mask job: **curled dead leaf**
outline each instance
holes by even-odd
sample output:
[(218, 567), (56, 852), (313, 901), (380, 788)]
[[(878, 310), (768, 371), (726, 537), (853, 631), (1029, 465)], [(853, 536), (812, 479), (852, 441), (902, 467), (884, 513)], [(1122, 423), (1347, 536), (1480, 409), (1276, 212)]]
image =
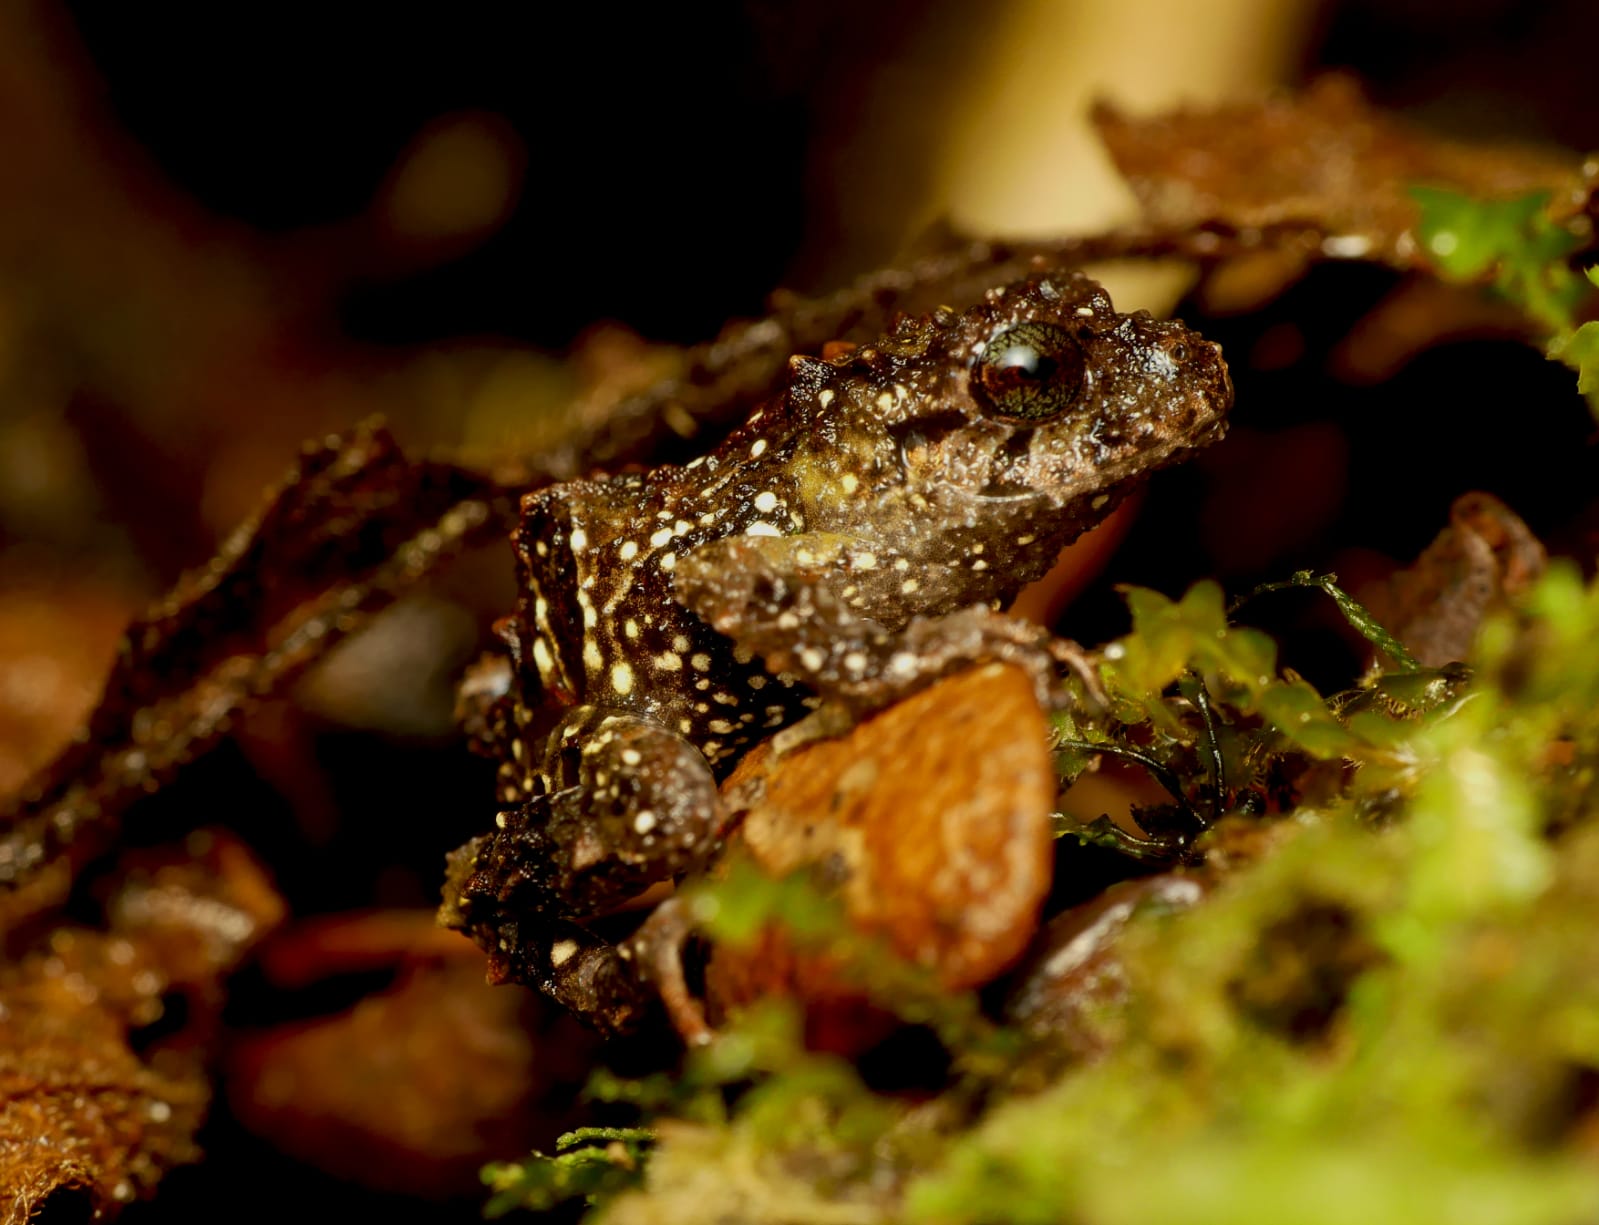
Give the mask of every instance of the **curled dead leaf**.
[[(1056, 790), (1045, 721), (1026, 674), (1013, 666), (987, 665), (950, 678), (860, 724), (842, 739), (813, 743), (775, 761), (766, 750), (747, 757), (723, 789), (732, 806), (746, 813), (736, 840), (774, 877), (809, 867), (835, 884), (851, 924), (865, 934), (882, 938), (899, 956), (929, 971), (951, 991), (990, 981), (1020, 954), (1033, 934), (1052, 871), (1051, 811)], [(707, 973), (707, 993), (714, 1011), (732, 1008), (771, 992), (794, 993), (809, 1001), (825, 998), (846, 1010), (860, 1005), (862, 988), (838, 981), (829, 964), (793, 951), (780, 933), (768, 932), (749, 949), (715, 949)]]
[(1328, 75), (1301, 92), (1257, 102), (1178, 110), (1134, 119), (1106, 103), (1096, 107), (1093, 120), (1114, 161), (1131, 186), (1151, 224), (1175, 230), (1209, 227), (1240, 231), (1302, 226), (1321, 235), (1322, 257), (1378, 259), (1406, 268), (1417, 254), (1411, 233), (1419, 213), (1407, 189), (1417, 183), (1446, 187), (1475, 197), (1502, 198), (1548, 190), (1557, 219), (1582, 212), (1593, 186), (1580, 158), (1518, 146), (1467, 144), (1416, 130), (1371, 107), (1351, 79)]
[(211, 1099), (206, 1065), (221, 1006), (220, 977), (279, 919), (283, 906), (248, 853), (229, 839), (204, 835), (182, 857), (146, 855), (129, 868), (108, 901), (109, 931), (57, 927), (42, 948), (0, 970), (0, 1185), (13, 1193), (0, 1218), (2, 1225), (20, 1225), (63, 1196), (99, 1218), (151, 1193), (166, 1170), (200, 1156), (193, 1139)]
[(1450, 507), (1450, 522), (1412, 564), (1392, 575), (1386, 583), (1362, 594), (1369, 611), (1427, 667), (1439, 667), (1466, 658), (1479, 627), (1489, 612), (1509, 606), (1543, 574), (1547, 559), (1543, 546), (1516, 513), (1491, 494), (1479, 491), (1460, 496)]

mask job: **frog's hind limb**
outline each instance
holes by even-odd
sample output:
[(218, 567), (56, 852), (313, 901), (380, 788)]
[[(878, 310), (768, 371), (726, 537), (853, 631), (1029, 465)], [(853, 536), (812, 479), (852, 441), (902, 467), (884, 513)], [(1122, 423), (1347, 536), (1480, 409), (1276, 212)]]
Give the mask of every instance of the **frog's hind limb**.
[[(500, 813), (496, 831), (473, 840), (451, 856), (440, 922), (469, 934), (489, 954), (491, 980), (527, 983), (610, 1034), (632, 1031), (643, 1021), (652, 996), (641, 976), (656, 985), (678, 1030), (690, 1041), (703, 1040), (705, 1021), (681, 984), (681, 937), (674, 938), (664, 918), (617, 947), (575, 921), (615, 910), (650, 886), (696, 867), (714, 845), (724, 812), (709, 765), (687, 741), (649, 718), (586, 707), (571, 713), (551, 737), (545, 775), (557, 788)], [(637, 970), (624, 963), (637, 957)]]

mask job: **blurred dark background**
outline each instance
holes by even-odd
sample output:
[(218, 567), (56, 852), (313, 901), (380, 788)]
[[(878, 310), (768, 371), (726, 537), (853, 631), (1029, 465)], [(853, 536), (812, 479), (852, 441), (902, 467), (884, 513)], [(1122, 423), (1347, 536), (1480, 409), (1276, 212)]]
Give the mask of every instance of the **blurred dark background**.
[[(773, 288), (825, 289), (896, 257), (940, 216), (1058, 232), (1113, 219), (1126, 201), (1094, 183), (1082, 113), (1096, 92), (1144, 109), (1242, 94), (1348, 68), (1382, 104), (1455, 135), (1599, 147), (1588, 62), (1599, 28), (1592, 3), (1497, 0), (1122, 5), (1039, 0), (977, 7), (959, 0), (711, 0), (697, 5), (317, 4), (295, 1), (161, 5), (24, 0), (0, 11), (0, 791), (16, 786), (70, 731), (93, 697), (122, 623), (250, 511), (301, 441), (382, 409), (410, 441), (514, 450), (526, 416), (556, 411), (574, 383), (561, 357), (603, 320), (667, 345), (709, 338), (728, 317), (756, 315)], [(1375, 388), (1326, 378), (1338, 341), (1394, 287), (1377, 268), (1331, 268), (1250, 316), (1192, 321), (1225, 343), (1239, 388), (1236, 437), (1201, 464), (1159, 482), (1122, 550), (1066, 622), (1089, 643), (1121, 630), (1114, 580), (1172, 590), (1214, 573), (1234, 587), (1307, 565), (1402, 563), (1438, 530), (1456, 493), (1490, 487), (1551, 541), (1586, 558), (1594, 532), (1592, 424), (1566, 373), (1516, 343), (1433, 349)], [(152, 829), (227, 800), (228, 820), (262, 854), (299, 915), (432, 904), (442, 854), (487, 822), (488, 767), (465, 757), (449, 726), (452, 681), (510, 595), (499, 555), (468, 561), (163, 795)], [(405, 1213), (239, 1129), (220, 1107), (206, 1167), (177, 1174), (145, 1220), (202, 1212), (243, 1179), (256, 1185), (228, 1211), (266, 1217), (302, 1204)], [(1322, 619), (1289, 601), (1289, 661), (1327, 688), (1347, 681), (1354, 650)], [(349, 1005), (349, 989), (295, 1015)], [(283, 1020), (267, 1004), (244, 1028)]]

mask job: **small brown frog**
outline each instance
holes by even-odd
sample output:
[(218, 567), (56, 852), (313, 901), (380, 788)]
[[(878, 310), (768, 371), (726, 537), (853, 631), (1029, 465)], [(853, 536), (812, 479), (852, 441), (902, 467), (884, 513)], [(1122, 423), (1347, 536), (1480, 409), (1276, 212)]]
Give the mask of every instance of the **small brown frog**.
[(989, 292), (979, 305), (905, 320), (876, 342), (823, 359), (793, 357), (784, 386), (714, 451), (681, 467), (550, 486), (525, 497), (515, 540), (521, 594), (515, 614), (501, 624), (505, 650), (477, 667), (462, 696), (476, 744), (501, 761), (499, 828), (454, 853), (442, 916), (488, 950), (494, 977), (532, 983), (610, 1032), (634, 1027), (650, 997), (630, 960), (655, 963), (638, 940), (618, 948), (577, 923), (702, 863), (725, 830), (717, 783), (744, 749), (819, 706), (857, 718), (970, 663), (999, 658), (1025, 663), (1046, 689), (1054, 669), (1043, 632), (995, 611), (1045, 570), (1065, 544), (1102, 519), (1147, 476), (1221, 437), (1232, 392), (1219, 349), (1177, 322), (1116, 313), (1103, 289), (1082, 273), (1051, 271)]

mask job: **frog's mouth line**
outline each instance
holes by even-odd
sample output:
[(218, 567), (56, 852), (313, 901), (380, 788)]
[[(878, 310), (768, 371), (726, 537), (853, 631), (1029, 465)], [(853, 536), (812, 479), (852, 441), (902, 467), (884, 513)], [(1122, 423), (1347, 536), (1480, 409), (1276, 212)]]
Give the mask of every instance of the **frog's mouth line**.
[(995, 504), (1017, 503), (1031, 499), (1042, 499), (1046, 497), (1036, 488), (1018, 485), (1009, 487), (1011, 491), (1007, 491), (1007, 484), (1003, 482), (994, 482), (984, 487), (972, 496), (976, 500), (984, 503)]
[[(1225, 419), (1218, 419), (1213, 427), (1187, 437), (1170, 439), (1131, 456), (1106, 461), (1093, 466), (1093, 486), (1106, 490), (1146, 476), (1153, 471), (1175, 465), (1220, 439), (1225, 432)], [(954, 495), (988, 506), (1016, 505), (1031, 501), (1049, 506), (1082, 494), (1081, 482), (1067, 479), (1030, 485), (1001, 481), (990, 482), (977, 490), (945, 478), (929, 481)]]

